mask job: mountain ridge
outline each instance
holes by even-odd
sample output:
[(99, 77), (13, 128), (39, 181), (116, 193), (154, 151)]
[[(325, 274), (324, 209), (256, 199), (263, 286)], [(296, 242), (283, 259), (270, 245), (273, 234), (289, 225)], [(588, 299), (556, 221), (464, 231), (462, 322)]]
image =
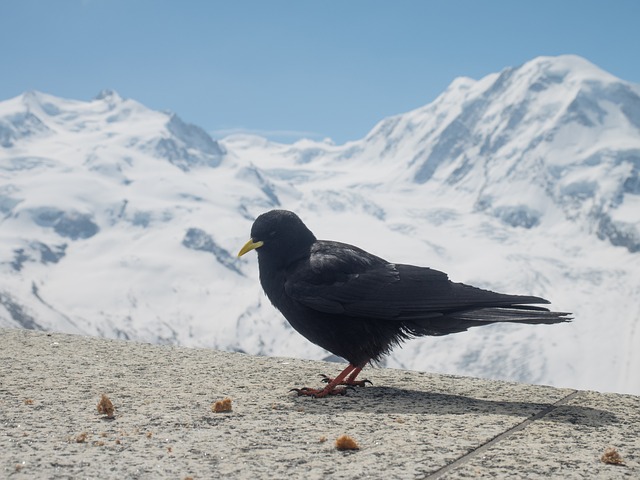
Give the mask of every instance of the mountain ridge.
[(328, 354), (297, 335), (262, 296), (254, 258), (237, 260), (234, 253), (246, 241), (252, 220), (266, 209), (285, 208), (296, 211), (319, 237), (352, 243), (392, 261), (430, 266), (449, 273), (451, 279), (506, 293), (540, 295), (552, 301), (555, 310), (573, 311), (577, 320), (568, 326), (493, 329), (409, 342), (386, 360), (388, 366), (634, 393), (640, 392), (639, 307), (633, 300), (640, 295), (640, 182), (639, 87), (619, 80), (576, 56), (538, 58), (477, 80), (459, 78), (429, 105), (382, 120), (362, 139), (341, 144), (305, 140), (283, 145), (257, 137), (237, 135), (218, 140), (171, 113), (153, 111), (110, 90), (85, 103), (33, 91), (0, 104), (0, 325), (208, 347), (258, 354), (325, 358)]

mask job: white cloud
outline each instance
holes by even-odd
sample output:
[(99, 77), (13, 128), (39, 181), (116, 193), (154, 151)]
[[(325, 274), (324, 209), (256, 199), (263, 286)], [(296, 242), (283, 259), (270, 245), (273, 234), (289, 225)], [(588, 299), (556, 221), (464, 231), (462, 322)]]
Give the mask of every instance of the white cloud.
[(254, 135), (264, 137), (271, 140), (282, 141), (295, 141), (303, 138), (314, 139), (321, 139), (325, 137), (322, 134), (315, 132), (299, 130), (278, 130), (254, 129), (239, 127), (232, 128), (227, 128), (217, 129), (210, 132), (215, 138), (221, 138), (232, 135)]

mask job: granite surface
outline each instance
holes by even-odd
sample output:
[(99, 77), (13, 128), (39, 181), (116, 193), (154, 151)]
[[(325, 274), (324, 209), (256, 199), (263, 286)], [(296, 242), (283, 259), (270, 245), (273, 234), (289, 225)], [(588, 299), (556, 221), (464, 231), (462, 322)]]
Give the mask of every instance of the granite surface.
[[(565, 389), (389, 369), (368, 368), (363, 372), (375, 385), (350, 390), (347, 395), (320, 399), (297, 397), (289, 388), (320, 385), (320, 374), (337, 375), (341, 365), (284, 358), (256, 357), (242, 354), (22, 330), (0, 329), (0, 478), (42, 478), (240, 478), (409, 478), (640, 478), (640, 397)], [(360, 449), (339, 451), (335, 440), (344, 434), (352, 438)], [(96, 408), (104, 393), (116, 408), (112, 419)], [(624, 465), (601, 462), (606, 448), (615, 448)], [(231, 400), (231, 412), (215, 412), (212, 405), (227, 398)]]

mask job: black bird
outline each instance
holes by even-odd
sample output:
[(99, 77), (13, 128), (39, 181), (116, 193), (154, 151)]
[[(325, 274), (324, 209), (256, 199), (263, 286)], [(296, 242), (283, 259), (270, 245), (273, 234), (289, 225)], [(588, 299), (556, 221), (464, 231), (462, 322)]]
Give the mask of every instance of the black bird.
[(412, 337), (445, 335), (465, 331), (469, 328), (499, 322), (513, 322), (529, 324), (554, 324), (571, 320), (568, 313), (552, 312), (545, 308), (529, 304), (549, 304), (547, 300), (538, 297), (501, 294), (450, 281), (445, 273), (425, 267), (391, 263), (352, 245), (331, 241), (318, 240), (295, 213), (284, 210), (273, 210), (260, 215), (253, 224), (250, 239), (239, 252), (238, 257), (257, 248), (260, 280), (267, 297), (297, 331), (313, 343), (347, 360), (350, 364), (334, 379), (325, 377), (326, 387), (319, 389), (308, 388), (294, 389), (300, 395), (323, 397), (330, 394), (344, 394), (347, 386), (364, 386), (368, 380), (356, 381), (356, 377), (367, 363), (378, 360), (395, 346)]

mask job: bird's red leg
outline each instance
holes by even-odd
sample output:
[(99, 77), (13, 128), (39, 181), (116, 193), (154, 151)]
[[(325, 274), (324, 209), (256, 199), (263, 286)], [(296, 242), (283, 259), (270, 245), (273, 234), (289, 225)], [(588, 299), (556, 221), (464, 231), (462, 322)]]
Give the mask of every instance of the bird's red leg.
[[(296, 391), (299, 396), (305, 395), (320, 398), (330, 395), (345, 394), (346, 392), (346, 388), (335, 388), (340, 385), (350, 385), (344, 382), (347, 377), (355, 379), (355, 378), (361, 369), (350, 364), (338, 375), (338, 376), (330, 380), (324, 389), (314, 389), (306, 387), (299, 389), (292, 389), (292, 391)], [(356, 375), (352, 375), (354, 371)]]
[(357, 381), (355, 380), (358, 375), (361, 371), (363, 367), (356, 367), (348, 377), (345, 383), (343, 383), (344, 385), (355, 386), (359, 386), (363, 387), (368, 383), (372, 385), (372, 383), (370, 380), (366, 379), (361, 380)]
[[(351, 386), (359, 386), (364, 387), (366, 383), (373, 384), (370, 380), (366, 379), (357, 381), (355, 380), (358, 375), (361, 371), (363, 367), (354, 367), (354, 368), (345, 380), (338, 384), (340, 385)], [(325, 375), (322, 375), (323, 379), (322, 381), (326, 383), (330, 383), (335, 380)]]

